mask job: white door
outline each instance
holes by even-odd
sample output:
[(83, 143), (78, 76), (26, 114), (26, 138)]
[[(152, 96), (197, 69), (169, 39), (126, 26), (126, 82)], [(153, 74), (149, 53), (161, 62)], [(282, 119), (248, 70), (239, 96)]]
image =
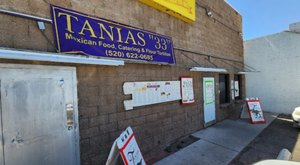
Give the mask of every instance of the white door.
[(215, 107), (215, 85), (214, 78), (212, 77), (206, 77), (204, 78), (203, 79), (203, 88), (204, 112), (204, 126), (206, 127), (214, 123), (215, 123), (216, 118)]
[(38, 165), (79, 165), (79, 149), (78, 122), (76, 80), (76, 70), (73, 68), (63, 67), (56, 67), (21, 65), (0, 65), (1, 99), (1, 113), (2, 129), (1, 131), (3, 159), (1, 163), (8, 165), (19, 165), (23, 164)]

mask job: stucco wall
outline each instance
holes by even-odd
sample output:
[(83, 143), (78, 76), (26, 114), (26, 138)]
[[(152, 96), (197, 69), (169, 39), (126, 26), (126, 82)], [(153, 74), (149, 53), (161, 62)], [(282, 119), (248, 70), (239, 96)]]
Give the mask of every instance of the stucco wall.
[(259, 97), (261, 100), (263, 110), (271, 112), (289, 114), (293, 111), (295, 107), (300, 106), (300, 88), (298, 87), (300, 83), (300, 74), (299, 70), (300, 58), (300, 49), (299, 45), (300, 41), (300, 34), (291, 32), (283, 32), (276, 34), (252, 40), (246, 41), (244, 45), (245, 49), (245, 63), (255, 68), (258, 72), (254, 72), (246, 74), (246, 79), (247, 97)]

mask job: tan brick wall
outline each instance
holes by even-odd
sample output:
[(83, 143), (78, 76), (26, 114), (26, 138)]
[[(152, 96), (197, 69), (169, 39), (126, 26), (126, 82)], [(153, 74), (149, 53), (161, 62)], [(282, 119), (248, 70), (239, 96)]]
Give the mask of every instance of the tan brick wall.
[[(206, 61), (206, 57), (196, 54), (175, 50), (177, 65), (173, 66), (126, 63), (124, 67), (115, 67), (88, 65), (73, 65), (77, 67), (80, 122), (81, 164), (104, 164), (111, 146), (116, 137), (128, 126), (132, 126), (143, 153), (148, 160), (155, 156), (155, 152), (163, 149), (178, 138), (185, 136), (195, 131), (203, 128), (203, 94), (202, 86), (203, 76), (215, 76), (216, 88), (216, 103), (217, 121), (237, 116), (241, 102), (232, 102), (227, 105), (219, 106), (218, 95), (218, 73), (212, 73), (190, 72), (187, 67), (200, 65), (214, 67)], [(202, 0), (197, 2), (197, 21), (191, 24), (186, 23), (182, 21), (143, 4), (135, 0), (122, 0), (118, 1), (106, 0), (87, 0), (83, 1), (75, 0), (12, 0), (0, 0), (0, 8), (44, 17), (50, 19), (49, 3), (130, 25), (172, 37), (175, 47), (183, 48), (227, 58), (243, 61), (243, 52), (242, 37), (237, 31), (241, 31), (241, 17), (227, 4), (222, 0)], [(129, 97), (123, 95), (122, 86), (125, 81), (146, 81), (179, 80), (179, 76), (192, 76), (194, 81), (195, 104), (189, 105), (181, 105), (179, 101), (170, 102), (156, 105), (139, 107), (131, 111), (124, 111), (123, 101)], [(55, 52), (53, 34), (51, 24), (47, 24), (44, 32), (39, 31), (35, 21), (8, 15), (0, 14), (0, 47), (36, 50)], [(234, 68), (220, 60), (212, 59), (215, 64), (230, 70), (230, 79), (233, 79)], [(0, 60), (3, 63), (27, 63), (53, 65), (52, 63), (29, 62), (6, 60)], [(213, 18), (208, 17), (203, 6), (209, 8), (213, 11)], [(54, 64), (58, 65), (70, 65), (68, 64)]]
[[(131, 125), (136, 135), (137, 139), (144, 154), (149, 155), (153, 154), (156, 150), (163, 149), (177, 138), (181, 137), (202, 128), (203, 124), (203, 117), (200, 112), (202, 105), (200, 92), (196, 92), (196, 103), (192, 105), (182, 105), (177, 101), (149, 106), (140, 107), (130, 111), (125, 111), (123, 105), (123, 100), (127, 98), (123, 95), (122, 88), (123, 82), (129, 81), (170, 80), (178, 80), (180, 76), (184, 75), (189, 76), (193, 76), (195, 83), (195, 89), (201, 90), (200, 84), (201, 74), (195, 72), (191, 72), (185, 69), (178, 69), (170, 73), (173, 69), (169, 67), (153, 65), (129, 64), (127, 66), (114, 68), (110, 67), (102, 67), (86, 66), (78, 67), (78, 91), (79, 95), (80, 123), (82, 160), (86, 158), (94, 164), (99, 161), (104, 161), (110, 149), (112, 142), (119, 134), (123, 130), (129, 125)], [(170, 72), (167, 75), (162, 72)], [(147, 74), (148, 71), (152, 73)], [(136, 71), (141, 73), (137, 74)]]

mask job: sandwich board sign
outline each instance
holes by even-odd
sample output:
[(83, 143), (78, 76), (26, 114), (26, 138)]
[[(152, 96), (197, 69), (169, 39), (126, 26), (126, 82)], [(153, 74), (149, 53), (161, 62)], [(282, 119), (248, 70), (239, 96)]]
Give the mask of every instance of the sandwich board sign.
[(255, 99), (246, 99), (246, 103), (248, 111), (250, 118), (251, 123), (253, 124), (262, 123), (266, 123), (266, 121), (264, 117), (263, 112), (261, 107), (260, 102), (258, 98), (253, 98)]
[(106, 165), (114, 165), (117, 163), (117, 159), (120, 154), (122, 158), (125, 165), (146, 165), (146, 164), (143, 157), (135, 138), (134, 134), (130, 126), (125, 131), (121, 133), (121, 134), (115, 141), (110, 152)]

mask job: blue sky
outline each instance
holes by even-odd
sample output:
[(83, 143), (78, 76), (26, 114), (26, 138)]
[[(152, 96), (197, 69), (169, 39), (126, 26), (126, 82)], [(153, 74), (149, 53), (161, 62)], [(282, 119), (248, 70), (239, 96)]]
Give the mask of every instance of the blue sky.
[(243, 34), (244, 40), (247, 40), (263, 36), (280, 32), (288, 29), (290, 23), (300, 22), (300, 0), (227, 0), (227, 2), (233, 6), (243, 17)]

